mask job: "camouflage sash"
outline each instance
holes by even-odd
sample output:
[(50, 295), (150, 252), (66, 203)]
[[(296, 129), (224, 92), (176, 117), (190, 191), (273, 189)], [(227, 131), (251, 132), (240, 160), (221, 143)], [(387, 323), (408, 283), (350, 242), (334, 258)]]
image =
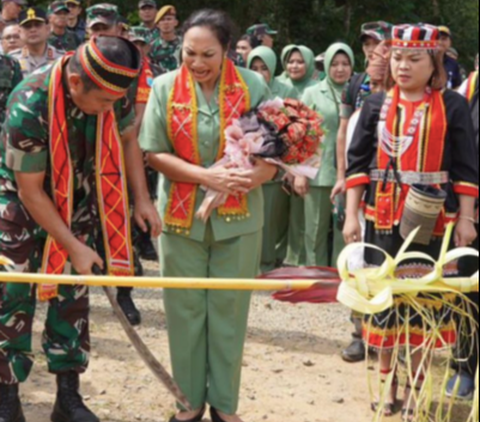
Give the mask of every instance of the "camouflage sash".
[[(178, 156), (191, 164), (200, 165), (201, 160), (198, 148), (198, 137), (197, 126), (198, 110), (195, 83), (186, 66), (182, 66), (175, 81), (167, 106), (168, 114), (167, 122), (168, 128), (168, 135)], [(223, 66), (219, 90), (220, 124), (220, 146), (217, 161), (223, 159), (225, 147), (225, 129), (245, 113), (249, 111), (250, 105), (250, 95), (247, 85), (231, 60), (226, 59)], [(198, 185), (186, 183), (173, 183), (170, 190), (169, 199), (165, 219), (165, 224), (179, 233), (189, 234), (193, 222)], [(218, 214), (228, 219), (248, 217), (248, 204), (246, 195), (230, 196), (225, 204), (218, 209)]]
[[(100, 217), (105, 247), (108, 272), (112, 275), (133, 275), (133, 259), (126, 178), (122, 146), (115, 115), (112, 110), (98, 117), (96, 151), (96, 184)], [(49, 88), (49, 147), (51, 159), (53, 200), (62, 219), (70, 229), (72, 221), (73, 209), (74, 172), (69, 149), (63, 78), (63, 68), (73, 53), (69, 53), (61, 60), (54, 65)], [(48, 236), (43, 255), (42, 272), (46, 274), (63, 275), (68, 258), (68, 251), (52, 237)], [(44, 301), (57, 297), (58, 293), (57, 285), (42, 285), (39, 289), (39, 300)]]

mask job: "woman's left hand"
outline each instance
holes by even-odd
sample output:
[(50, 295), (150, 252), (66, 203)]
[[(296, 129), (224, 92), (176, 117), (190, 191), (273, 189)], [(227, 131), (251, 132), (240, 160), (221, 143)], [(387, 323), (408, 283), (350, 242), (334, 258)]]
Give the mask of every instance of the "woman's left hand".
[(141, 230), (145, 233), (150, 229), (150, 233), (152, 237), (159, 237), (162, 232), (162, 222), (160, 217), (155, 207), (152, 202), (148, 198), (148, 200), (139, 201), (135, 203), (134, 216), (135, 221), (138, 225)]
[(457, 224), (455, 234), (455, 241), (456, 247), (467, 247), (472, 245), (477, 238), (478, 234), (475, 227), (474, 223), (471, 221), (460, 219)]
[(277, 166), (270, 164), (265, 161), (261, 159), (257, 159), (254, 168), (240, 173), (243, 176), (250, 179), (251, 183), (249, 187), (250, 191), (258, 188), (264, 184), (274, 179), (278, 171)]

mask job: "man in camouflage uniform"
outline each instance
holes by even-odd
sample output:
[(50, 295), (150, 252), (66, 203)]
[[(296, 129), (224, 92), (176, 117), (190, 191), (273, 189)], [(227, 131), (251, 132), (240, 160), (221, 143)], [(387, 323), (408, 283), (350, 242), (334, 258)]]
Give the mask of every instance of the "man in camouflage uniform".
[(179, 68), (181, 60), (182, 38), (177, 35), (176, 31), (179, 23), (177, 17), (177, 13), (174, 6), (169, 5), (162, 8), (158, 13), (156, 19), (156, 24), (160, 31), (160, 37), (153, 42), (152, 48), (150, 54), (150, 58), (153, 63), (159, 65), (167, 71), (173, 71)]
[(22, 8), (28, 4), (27, 0), (2, 0), (2, 9), (0, 18), (5, 25), (13, 24), (18, 22), (19, 16), (22, 10)]
[(153, 44), (154, 41), (160, 37), (160, 31), (156, 24), (156, 19), (158, 11), (157, 4), (155, 0), (140, 0), (138, 5), (139, 11), (139, 15), (141, 22), (141, 26), (148, 30), (147, 31), (146, 40), (148, 44)]
[(81, 16), (83, 11), (82, 6), (81, 0), (67, 0), (65, 3), (69, 9), (68, 24), (68, 29), (76, 34), (77, 38), (82, 42), (86, 40), (86, 22)]
[(4, 55), (0, 55), (0, 130), (5, 120), (7, 100), (15, 87), (21, 82), (23, 78), (19, 64), (16, 60)]
[(41, 8), (29, 8), (21, 13), (19, 23), (21, 30), (22, 38), (25, 42), (25, 46), (21, 49), (11, 52), (10, 55), (19, 61), (24, 78), (44, 66), (52, 63), (63, 56), (65, 52), (57, 50), (55, 47), (48, 45), (48, 39), (50, 35), (49, 27), (46, 14)]
[[(148, 196), (145, 179), (136, 169), (142, 166), (142, 156), (135, 133), (133, 105), (120, 93), (114, 95), (90, 80), (77, 54), (63, 64), (66, 86), (64, 95), (66, 124), (74, 177), (73, 208), (71, 229), (67, 227), (60, 216), (50, 193), (51, 179), (51, 156), (49, 134), (49, 89), (54, 67), (44, 68), (24, 80), (10, 98), (0, 151), (0, 249), (5, 256), (14, 262), (14, 272), (37, 272), (42, 261), (42, 254), (47, 232), (61, 243), (68, 250), (70, 258), (65, 271), (82, 274), (90, 274), (94, 265), (103, 266), (100, 248), (102, 236), (96, 185), (97, 116), (113, 108), (121, 136), (129, 182), (136, 199), (135, 221), (146, 227), (149, 223), (156, 236), (160, 233), (161, 225), (158, 215)], [(50, 373), (57, 375), (58, 393), (52, 421), (71, 422), (99, 422), (98, 418), (85, 406), (79, 392), (79, 376), (87, 369), (90, 350), (89, 327), (89, 302), (88, 287), (77, 285), (59, 287), (59, 295), (50, 301), (43, 342)], [(1, 285), (0, 314), (0, 422), (24, 422), (19, 397), (19, 383), (26, 381), (33, 365), (31, 345), (33, 320), (36, 300), (34, 286), (6, 283)], [(120, 38), (100, 38), (96, 41), (98, 49), (110, 63), (137, 71), (140, 67), (141, 60), (134, 46)], [(113, 84), (118, 75), (111, 72), (105, 78), (106, 83)], [(128, 49), (129, 54), (118, 54)]]
[(68, 30), (68, 17), (70, 12), (68, 7), (64, 1), (55, 1), (49, 6), (48, 13), (49, 21), (51, 28), (51, 34), (48, 41), (49, 44), (58, 50), (69, 51), (74, 51), (80, 46), (81, 42), (73, 31)]

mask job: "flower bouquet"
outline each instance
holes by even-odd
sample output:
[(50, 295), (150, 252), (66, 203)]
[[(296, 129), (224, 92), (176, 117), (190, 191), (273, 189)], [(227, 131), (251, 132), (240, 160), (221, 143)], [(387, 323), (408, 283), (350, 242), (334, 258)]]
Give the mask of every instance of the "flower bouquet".
[[(248, 170), (254, 168), (256, 159), (263, 159), (271, 164), (277, 165), (289, 175), (295, 177), (303, 176), (313, 180), (318, 173), (321, 159), (320, 150), (324, 134), (321, 126), (323, 122), (318, 114), (299, 101), (290, 99), (282, 100), (278, 98), (261, 104), (256, 110), (251, 111), (232, 123), (225, 131), (225, 148), (224, 157), (213, 166), (226, 166), (243, 170)], [(201, 206), (196, 214), (197, 218), (205, 222), (209, 219), (213, 211), (224, 204), (228, 195), (206, 188), (207, 193)]]

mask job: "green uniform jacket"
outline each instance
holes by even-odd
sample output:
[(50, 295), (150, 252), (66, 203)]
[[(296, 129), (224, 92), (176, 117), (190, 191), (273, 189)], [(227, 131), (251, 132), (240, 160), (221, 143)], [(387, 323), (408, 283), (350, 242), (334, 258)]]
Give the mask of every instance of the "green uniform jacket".
[(23, 78), (19, 63), (14, 59), (0, 54), (0, 126), (2, 125), (5, 119), (7, 103), (9, 97), (15, 87), (21, 82)]
[(331, 64), (335, 55), (341, 52), (345, 52), (350, 58), (352, 65), (354, 64), (354, 60), (353, 51), (346, 44), (338, 43), (333, 45), (327, 50), (325, 63), (327, 78), (317, 85), (305, 90), (302, 100), (305, 104), (320, 114), (324, 120), (323, 124), (323, 128), (326, 134), (322, 148), (322, 161), (319, 173), (315, 179), (310, 181), (310, 185), (316, 187), (334, 187), (337, 177), (337, 172), (335, 168), (336, 154), (336, 144), (340, 121), (340, 116), (341, 98), (344, 85), (340, 86), (335, 84), (329, 76)]
[[(146, 110), (140, 138), (140, 143), (143, 150), (148, 152), (157, 153), (175, 154), (174, 148), (167, 134), (167, 109), (169, 97), (178, 71), (156, 78)], [(206, 100), (198, 83), (196, 89), (199, 113), (198, 120), (198, 145), (202, 166), (206, 168), (210, 167), (216, 162), (220, 141), (220, 116), (218, 102), (218, 90), (209, 105)], [(262, 189), (257, 189), (248, 195), (248, 204), (250, 217), (243, 220), (227, 222), (224, 218), (219, 217), (216, 211), (212, 214), (211, 221), (215, 241), (221, 241), (248, 234), (254, 233), (262, 229), (264, 221), (263, 214), (263, 200)], [(264, 79), (259, 75), (246, 69), (238, 68), (250, 91), (251, 101), (251, 109), (256, 107), (271, 97), (271, 93)], [(159, 204), (161, 216), (165, 214), (171, 183), (167, 178), (163, 177), (159, 186)], [(199, 242), (204, 241), (207, 226), (195, 218), (188, 237)], [(196, 211), (200, 206), (206, 194), (200, 189), (196, 201)], [(164, 226), (164, 232), (171, 232), (171, 228)]]

